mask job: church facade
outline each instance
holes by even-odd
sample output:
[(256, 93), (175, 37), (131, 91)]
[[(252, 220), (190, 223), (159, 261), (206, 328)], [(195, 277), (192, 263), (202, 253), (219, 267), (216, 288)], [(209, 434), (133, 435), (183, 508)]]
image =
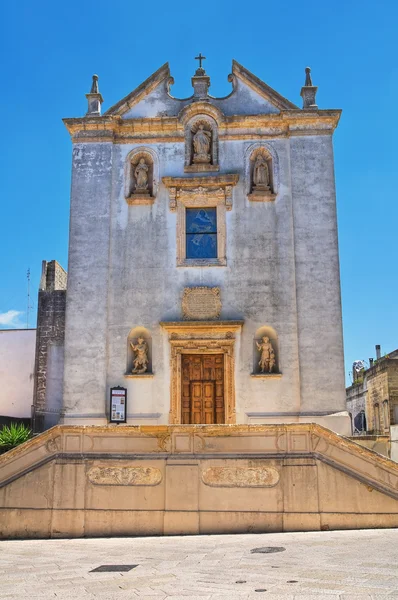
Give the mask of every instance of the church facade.
[[(164, 535), (323, 530), (398, 526), (398, 464), (348, 439), (351, 429), (345, 401), (338, 253), (332, 139), (341, 111), (317, 109), (309, 69), (302, 90), (303, 108), (298, 108), (234, 61), (231, 77), (232, 91), (225, 99), (209, 95), (210, 79), (200, 64), (192, 80), (194, 94), (184, 101), (172, 97), (170, 71), (166, 64), (132, 93), (101, 115), (102, 98), (95, 75), (85, 118), (65, 119), (73, 144), (73, 160), (69, 260), (65, 326), (63, 403), (58, 424), (0, 457), (0, 538)], [(63, 317), (52, 324), (53, 349), (43, 335), (38, 411), (55, 420), (60, 393)], [(63, 307), (65, 274), (49, 264), (41, 288), (43, 303)]]
[[(116, 105), (101, 114), (102, 98), (94, 75), (86, 117), (64, 119), (73, 143), (70, 237), (65, 340), (64, 396), (61, 423), (72, 425), (105, 425), (111, 421), (151, 425), (316, 423), (350, 436), (350, 423), (345, 404), (341, 307), (332, 137), (340, 117), (340, 110), (320, 110), (315, 103), (316, 90), (308, 68), (301, 93), (304, 108), (298, 108), (235, 61), (229, 79), (233, 89), (226, 98), (210, 96), (210, 78), (201, 64), (192, 78), (193, 96), (180, 100), (171, 95), (172, 78), (167, 63)], [(109, 400), (115, 387), (125, 396), (125, 407)]]

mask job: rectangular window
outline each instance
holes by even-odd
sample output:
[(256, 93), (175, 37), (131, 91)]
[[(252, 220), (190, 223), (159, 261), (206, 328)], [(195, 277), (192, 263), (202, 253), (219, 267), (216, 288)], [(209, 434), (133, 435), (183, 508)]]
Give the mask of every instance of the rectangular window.
[(217, 258), (217, 220), (216, 207), (210, 208), (186, 208), (186, 259), (196, 259)]

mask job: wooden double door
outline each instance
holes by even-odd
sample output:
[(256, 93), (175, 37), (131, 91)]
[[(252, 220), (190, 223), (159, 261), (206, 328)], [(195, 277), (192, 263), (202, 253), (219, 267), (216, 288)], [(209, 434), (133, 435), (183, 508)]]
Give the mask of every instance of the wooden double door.
[(224, 390), (224, 354), (182, 354), (182, 424), (225, 424)]

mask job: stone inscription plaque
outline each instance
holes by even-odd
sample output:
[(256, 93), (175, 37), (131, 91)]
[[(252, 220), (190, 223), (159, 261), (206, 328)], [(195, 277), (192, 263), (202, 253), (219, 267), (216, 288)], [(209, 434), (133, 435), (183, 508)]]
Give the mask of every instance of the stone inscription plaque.
[(216, 287), (194, 287), (192, 288), (185, 288), (183, 293), (182, 306), (183, 318), (186, 320), (212, 320), (220, 318), (221, 308), (220, 288)]
[(202, 480), (205, 485), (216, 487), (274, 487), (279, 481), (279, 472), (273, 467), (250, 468), (234, 467), (211, 467), (203, 471), (202, 476)]

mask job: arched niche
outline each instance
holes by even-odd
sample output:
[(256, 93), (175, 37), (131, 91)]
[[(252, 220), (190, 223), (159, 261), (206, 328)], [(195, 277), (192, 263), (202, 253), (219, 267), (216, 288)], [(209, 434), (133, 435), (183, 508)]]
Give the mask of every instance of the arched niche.
[[(205, 114), (200, 114), (189, 119), (185, 125), (185, 159), (184, 172), (213, 172), (219, 170), (219, 143), (218, 126), (216, 121), (212, 116)], [(194, 145), (195, 137), (199, 130), (203, 130), (204, 134), (209, 141), (209, 148), (208, 153), (200, 154), (196, 153)]]
[(245, 158), (245, 169), (246, 191), (249, 200), (256, 201), (270, 201), (275, 200), (279, 187), (279, 163), (277, 154), (274, 149), (270, 144), (262, 143), (252, 144), (247, 150)]
[[(157, 155), (152, 149), (145, 147), (137, 147), (127, 154), (125, 165), (125, 198), (129, 204), (152, 204), (157, 194), (159, 175), (159, 163)], [(137, 172), (137, 168), (141, 163), (143, 166), (143, 172), (147, 179), (146, 187), (139, 187), (139, 181)]]
[[(253, 375), (276, 375), (280, 374), (279, 365), (279, 350), (278, 337), (275, 329), (270, 326), (265, 325), (257, 329), (253, 341)], [(267, 337), (271, 345), (274, 355), (274, 359), (275, 363), (272, 368), (271, 371), (266, 367), (263, 373), (260, 364), (261, 354), (262, 356), (262, 350), (257, 346), (267, 342), (262, 339)]]
[(137, 344), (139, 338), (143, 338), (147, 346), (148, 365), (145, 374), (149, 375), (153, 373), (152, 366), (152, 338), (149, 330), (141, 326), (139, 326), (132, 329), (129, 333), (127, 340), (127, 354), (126, 375), (139, 376), (139, 374), (133, 374), (135, 356), (138, 356), (131, 346), (132, 342), (135, 346)]

